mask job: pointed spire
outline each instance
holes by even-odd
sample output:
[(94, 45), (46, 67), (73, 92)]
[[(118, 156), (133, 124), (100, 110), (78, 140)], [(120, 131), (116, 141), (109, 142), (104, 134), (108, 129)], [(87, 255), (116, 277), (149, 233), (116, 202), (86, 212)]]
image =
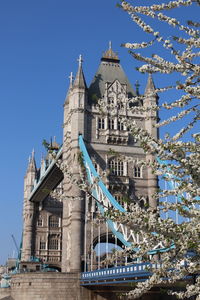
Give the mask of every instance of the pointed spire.
[(74, 77), (72, 72), (71, 71), (69, 76), (70, 77), (68, 77), (70, 81), (69, 88), (66, 95), (65, 102), (66, 103), (69, 96), (73, 88), (73, 81)]
[(137, 79), (135, 85), (136, 91), (136, 95), (139, 96), (139, 89), (140, 85), (138, 80)]
[(29, 160), (28, 165), (27, 172), (32, 171), (30, 172), (35, 172), (37, 171), (35, 159), (35, 152), (33, 148), (31, 156), (29, 156)]
[(41, 157), (40, 172), (40, 179), (42, 177), (45, 172), (46, 168), (46, 162), (44, 157), (42, 153)]
[(155, 90), (155, 86), (153, 80), (151, 72), (148, 77), (147, 83), (145, 91), (145, 95), (153, 93)]
[(73, 81), (74, 77), (73, 76), (73, 72), (71, 72), (69, 77), (70, 83), (69, 88), (70, 90), (73, 86)]
[(82, 60), (82, 55), (80, 54), (78, 59), (77, 60), (79, 63), (79, 67), (83, 66), (82, 65), (83, 59)]
[(82, 68), (82, 64), (83, 60), (82, 59), (82, 55), (80, 55), (78, 61), (79, 65), (77, 75), (76, 73), (76, 77), (74, 81), (73, 88), (75, 87), (80, 88), (86, 89), (87, 87), (84, 76)]

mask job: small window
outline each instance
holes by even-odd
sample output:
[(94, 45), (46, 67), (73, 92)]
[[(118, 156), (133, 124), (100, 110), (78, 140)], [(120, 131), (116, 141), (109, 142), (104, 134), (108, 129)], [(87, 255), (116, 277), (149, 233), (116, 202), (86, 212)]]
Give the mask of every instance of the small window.
[(50, 237), (49, 235), (49, 247), (47, 247), (51, 250), (58, 250), (59, 241), (57, 237), (55, 235), (51, 235)]
[(114, 123), (114, 119), (108, 119), (108, 128), (112, 130), (116, 129), (115, 128)]
[(40, 241), (40, 250), (46, 250), (46, 242), (44, 241)]
[(141, 178), (142, 176), (142, 172), (141, 167), (135, 166), (134, 169), (134, 177)]
[(104, 129), (105, 127), (105, 122), (104, 118), (99, 118), (98, 121), (98, 129)]
[(38, 227), (42, 227), (43, 225), (43, 220), (41, 216), (40, 215), (37, 221), (37, 225)]
[(59, 218), (57, 216), (53, 215), (49, 217), (49, 227), (52, 228), (58, 228), (59, 226)]
[(118, 121), (118, 130), (122, 131), (123, 129), (124, 131), (124, 124), (120, 121)]
[(124, 175), (124, 163), (121, 161), (114, 160), (110, 160), (109, 163), (109, 168), (111, 172), (111, 175), (122, 176)]
[(108, 97), (108, 104), (114, 104), (114, 97)]

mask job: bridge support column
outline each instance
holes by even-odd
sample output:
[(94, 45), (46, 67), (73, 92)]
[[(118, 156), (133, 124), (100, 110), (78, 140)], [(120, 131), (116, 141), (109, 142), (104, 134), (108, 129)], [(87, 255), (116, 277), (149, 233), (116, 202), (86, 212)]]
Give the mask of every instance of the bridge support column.
[[(62, 256), (62, 272), (80, 272), (82, 267), (82, 259), (84, 252), (84, 237), (85, 199), (85, 193), (80, 190), (79, 186), (75, 183), (72, 184), (73, 180), (71, 182), (68, 178), (64, 178), (64, 189), (67, 196), (63, 202), (63, 233)], [(74, 163), (72, 166), (73, 173), (72, 178), (73, 176), (77, 181), (79, 177), (79, 169), (80, 167), (75, 157)]]

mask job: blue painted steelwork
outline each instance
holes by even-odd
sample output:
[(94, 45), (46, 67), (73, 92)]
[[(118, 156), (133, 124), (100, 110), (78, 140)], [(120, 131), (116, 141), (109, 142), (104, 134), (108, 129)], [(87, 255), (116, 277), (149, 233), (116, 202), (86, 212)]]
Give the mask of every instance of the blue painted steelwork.
[[(126, 281), (143, 281), (145, 280), (152, 275), (151, 268), (155, 269), (159, 269), (162, 265), (159, 263), (137, 263), (139, 264), (135, 264), (124, 266), (120, 266), (107, 269), (100, 269), (88, 272), (85, 272), (81, 273), (81, 279), (80, 277), (81, 285), (91, 285), (100, 284), (113, 283), (116, 279), (116, 283), (118, 283)], [(120, 279), (122, 280), (124, 281), (120, 281)]]
[[(107, 269), (98, 269), (93, 271), (85, 272), (81, 273), (80, 283), (82, 286), (103, 285), (124, 283), (133, 282), (139, 282), (147, 280), (153, 274), (153, 270), (162, 268), (162, 263), (151, 263), (145, 262), (147, 263), (140, 263), (123, 266), (120, 266)], [(181, 278), (184, 280), (190, 280), (192, 279), (192, 275), (188, 275)], [(184, 261), (183, 265), (186, 266), (186, 264)], [(164, 281), (168, 278), (163, 278)]]
[[(82, 135), (79, 135), (79, 146), (83, 156), (83, 161), (86, 168), (87, 175), (89, 183), (92, 184), (96, 181), (96, 185), (98, 186), (105, 196), (114, 207), (115, 209), (120, 211), (121, 212), (126, 212), (126, 211), (115, 199), (107, 189), (95, 169), (90, 158), (86, 148), (83, 140)], [(115, 229), (115, 226), (112, 220), (107, 219), (106, 221), (110, 229), (117, 238), (127, 247), (131, 247), (131, 243), (126, 240), (122, 234)], [(97, 205), (101, 214), (103, 215), (105, 214), (105, 210), (103, 206), (97, 200)], [(95, 199), (99, 199), (98, 198), (97, 192), (95, 188), (93, 188), (92, 193)], [(135, 249), (134, 247), (133, 251), (137, 251), (136, 247)]]
[[(88, 153), (83, 140), (82, 135), (79, 135), (79, 145), (81, 152), (82, 152), (84, 161), (86, 168), (89, 167), (91, 174), (94, 178), (94, 179), (98, 179), (97, 183), (98, 185), (104, 193), (106, 197), (110, 200), (111, 204), (118, 210), (121, 212), (126, 212), (126, 211), (116, 200), (107, 189), (101, 179), (99, 175), (95, 169), (91, 160)], [(89, 177), (90, 182), (91, 180)]]
[[(79, 145), (81, 152), (83, 156), (83, 161), (86, 168), (87, 175), (89, 183), (92, 184), (96, 181), (96, 186), (98, 186), (101, 190), (110, 203), (114, 206), (114, 208), (120, 211), (121, 212), (125, 212), (126, 214), (126, 211), (115, 199), (107, 189), (103, 182), (102, 182), (101, 178), (95, 169), (87, 151), (86, 147), (84, 143), (82, 135), (79, 135)], [(108, 219), (106, 221), (110, 229), (117, 238), (127, 247), (131, 247), (131, 243), (127, 241), (126, 240), (120, 232), (115, 229), (115, 226), (113, 221)], [(171, 247), (163, 248), (152, 250), (147, 252), (148, 255), (152, 255), (161, 252), (166, 252), (175, 247), (174, 243), (173, 245), (172, 243)], [(101, 214), (103, 215), (105, 214), (105, 210), (103, 206), (97, 200), (97, 205), (99, 209)], [(98, 197), (96, 189), (92, 189), (92, 195), (93, 195), (95, 199), (99, 200)], [(138, 248), (134, 248), (131, 250), (135, 251), (138, 251)], [(155, 234), (157, 233), (153, 233), (151, 234)]]

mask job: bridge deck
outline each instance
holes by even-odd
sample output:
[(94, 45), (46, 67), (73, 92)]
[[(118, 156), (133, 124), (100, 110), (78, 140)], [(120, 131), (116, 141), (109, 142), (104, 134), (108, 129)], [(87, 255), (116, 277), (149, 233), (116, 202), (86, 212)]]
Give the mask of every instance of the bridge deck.
[(109, 283), (116, 284), (121, 283), (126, 281), (127, 282), (137, 282), (146, 280), (148, 277), (152, 275), (151, 271), (149, 270), (152, 268), (157, 269), (161, 267), (161, 264), (157, 263), (152, 264), (150, 263), (137, 263), (139, 264), (134, 264), (125, 266), (121, 266), (105, 269), (98, 269), (93, 271), (85, 272), (81, 273), (81, 285), (84, 286), (90, 285), (111, 284)]

